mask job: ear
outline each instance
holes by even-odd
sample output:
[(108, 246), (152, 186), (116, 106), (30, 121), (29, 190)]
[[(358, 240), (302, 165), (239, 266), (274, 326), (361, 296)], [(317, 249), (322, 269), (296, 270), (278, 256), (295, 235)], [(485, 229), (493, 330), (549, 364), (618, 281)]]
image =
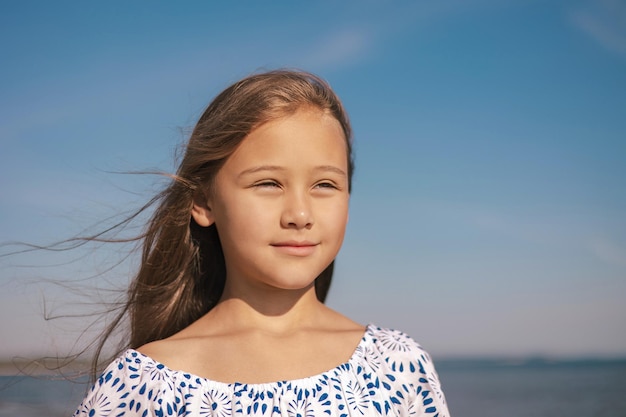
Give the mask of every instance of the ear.
[(194, 199), (193, 205), (191, 210), (191, 214), (196, 223), (200, 226), (205, 227), (209, 227), (214, 223), (214, 219), (213, 214), (208, 201), (206, 201), (204, 194)]

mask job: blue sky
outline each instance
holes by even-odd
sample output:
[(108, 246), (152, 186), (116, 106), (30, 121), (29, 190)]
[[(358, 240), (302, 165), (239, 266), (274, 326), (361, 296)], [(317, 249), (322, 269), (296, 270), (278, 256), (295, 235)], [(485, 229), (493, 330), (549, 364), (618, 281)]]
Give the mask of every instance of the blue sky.
[[(436, 356), (626, 355), (626, 63), (626, 4), (622, 1), (445, 0), (437, 2), (282, 2), (209, 3), (43, 2), (3, 3), (0, 7), (0, 144), (0, 241), (23, 240), (42, 244), (72, 236), (101, 219), (136, 207), (155, 190), (153, 178), (109, 172), (155, 169), (173, 171), (175, 150), (211, 98), (230, 83), (256, 70), (296, 66), (326, 77), (345, 102), (354, 127), (357, 164), (349, 228), (328, 304), (357, 320), (406, 330)], [(71, 281), (104, 269), (119, 252), (105, 246), (67, 265), (68, 254), (35, 253), (20, 257), (0, 258), (0, 357), (69, 347), (86, 320), (44, 322), (41, 317), (43, 295), (48, 309), (60, 314), (82, 310)], [(133, 261), (96, 280), (104, 286), (125, 285)], [(42, 278), (65, 280), (65, 288), (46, 284)]]

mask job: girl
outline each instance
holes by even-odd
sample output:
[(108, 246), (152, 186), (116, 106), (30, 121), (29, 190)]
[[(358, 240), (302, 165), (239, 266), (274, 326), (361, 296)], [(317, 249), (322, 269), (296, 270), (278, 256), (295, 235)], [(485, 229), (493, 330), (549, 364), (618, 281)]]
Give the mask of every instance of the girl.
[(351, 133), (348, 118), (338, 98), (324, 81), (308, 72), (274, 71), (246, 77), (219, 94), (204, 112), (193, 131), (180, 167), (170, 186), (159, 195), (157, 207), (144, 234), (142, 262), (129, 291), (126, 305), (116, 324), (127, 314), (130, 321), (130, 338), (125, 351), (107, 367), (78, 408), (74, 416), (323, 416), (449, 416), (432, 360), (413, 339), (401, 332), (358, 324), (323, 305), (346, 226), (353, 168)]

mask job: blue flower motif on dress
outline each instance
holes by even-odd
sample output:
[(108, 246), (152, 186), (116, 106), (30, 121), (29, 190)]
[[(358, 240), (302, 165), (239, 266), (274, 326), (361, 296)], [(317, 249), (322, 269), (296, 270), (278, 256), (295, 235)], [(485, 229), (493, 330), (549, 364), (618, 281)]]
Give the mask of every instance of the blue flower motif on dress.
[(299, 399), (296, 398), (289, 402), (287, 409), (288, 415), (290, 417), (315, 417), (315, 411), (311, 402), (307, 398), (303, 398)]
[(206, 392), (204, 392), (201, 396), (200, 416), (220, 417), (231, 417), (232, 415), (231, 398), (224, 392), (223, 392), (213, 390)]
[(372, 371), (377, 372), (381, 369), (382, 365), (382, 360), (377, 351), (374, 347), (370, 346), (365, 346), (362, 351), (363, 357), (366, 363), (368, 364)]
[(394, 373), (405, 373), (403, 372), (415, 373), (417, 369), (417, 355), (423, 356), (420, 346), (415, 344), (413, 340), (405, 334), (397, 331), (389, 330), (381, 330), (379, 337), (381, 345), (385, 347), (391, 352), (395, 352), (398, 354), (389, 354), (385, 359)]
[(165, 386), (162, 388), (167, 391), (173, 389), (173, 382), (169, 376), (168, 372), (164, 365), (155, 363), (147, 363), (143, 368), (143, 372), (149, 376), (150, 380), (156, 383), (163, 383)]
[(416, 396), (412, 385), (402, 384), (395, 392), (391, 399), (392, 406), (398, 417), (408, 417), (419, 416), (420, 408), (420, 404), (415, 402)]
[(109, 399), (108, 396), (103, 393), (99, 393), (94, 395), (81, 405), (79, 409), (80, 415), (90, 416), (98, 416), (107, 415), (111, 413), (113, 409), (112, 403)]
[(365, 415), (368, 408), (369, 400), (369, 396), (367, 388), (360, 385), (360, 383), (356, 380), (352, 381), (348, 381), (346, 385), (345, 394), (347, 403), (350, 410), (361, 415)]
[(386, 348), (390, 351), (401, 352), (407, 352), (411, 351), (414, 347), (414, 345), (409, 337), (402, 333), (395, 331), (388, 330), (384, 331), (381, 331), (378, 337), (380, 344)]

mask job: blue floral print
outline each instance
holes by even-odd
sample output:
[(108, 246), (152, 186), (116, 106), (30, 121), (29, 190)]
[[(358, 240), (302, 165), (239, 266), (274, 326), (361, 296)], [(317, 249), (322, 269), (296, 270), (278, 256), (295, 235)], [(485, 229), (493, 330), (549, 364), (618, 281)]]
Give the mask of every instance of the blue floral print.
[(399, 331), (368, 325), (363, 337), (350, 359), (330, 371), (298, 380), (259, 384), (223, 383), (173, 370), (130, 348), (105, 370), (75, 413), (73, 417), (199, 416), (208, 417), (255, 416), (313, 417), (326, 416), (352, 417), (356, 416), (435, 417), (449, 417), (444, 395), (429, 355), (409, 336)]

